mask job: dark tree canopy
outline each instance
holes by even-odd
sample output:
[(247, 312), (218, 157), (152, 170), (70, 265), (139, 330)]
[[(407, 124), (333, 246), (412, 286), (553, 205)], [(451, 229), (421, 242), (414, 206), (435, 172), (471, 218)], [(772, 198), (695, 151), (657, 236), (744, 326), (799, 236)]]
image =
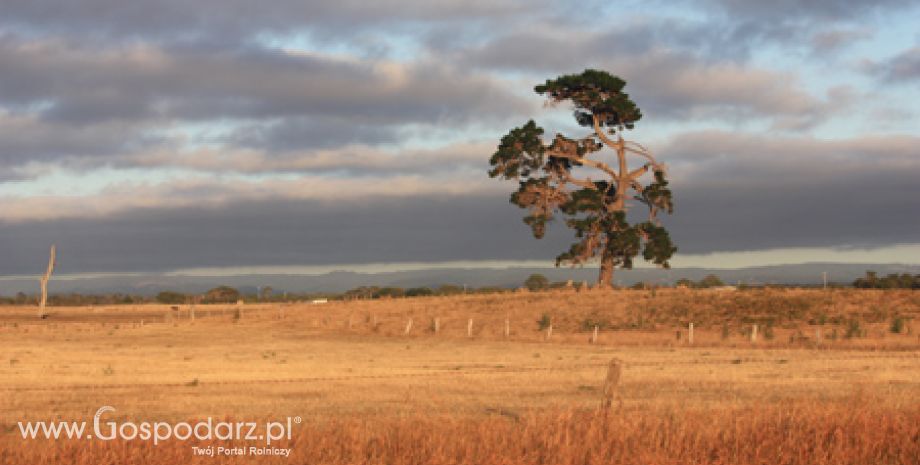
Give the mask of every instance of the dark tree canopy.
[[(623, 140), (622, 132), (632, 128), (642, 115), (638, 107), (623, 90), (625, 81), (604, 71), (587, 70), (580, 74), (560, 76), (534, 88), (553, 103), (570, 102), (574, 105), (574, 117), (579, 124), (591, 128), (592, 132), (583, 138), (570, 138), (558, 133), (548, 142), (544, 140), (544, 130), (532, 120), (504, 135), (490, 161), (490, 176), (519, 181), (518, 190), (511, 195), (510, 202), (530, 211), (524, 219), (536, 238), (542, 238), (548, 223), (558, 215), (564, 216), (566, 225), (574, 230), (577, 241), (557, 258), (557, 264), (579, 265), (600, 256), (601, 266), (599, 285), (610, 285), (615, 267), (632, 268), (634, 256), (641, 252), (643, 259), (667, 268), (675, 249), (667, 232), (656, 215), (662, 211), (669, 214), (673, 211), (672, 194), (668, 186), (664, 165), (657, 162), (649, 150), (637, 143)], [(648, 207), (648, 220), (631, 224), (627, 217), (628, 199)], [(612, 166), (591, 156), (606, 148), (613, 149), (616, 163)], [(588, 168), (599, 172), (601, 179), (577, 176), (574, 170)], [(632, 170), (628, 167), (627, 155), (637, 156), (645, 161), (642, 166)], [(650, 180), (642, 181), (646, 173), (651, 173)]]

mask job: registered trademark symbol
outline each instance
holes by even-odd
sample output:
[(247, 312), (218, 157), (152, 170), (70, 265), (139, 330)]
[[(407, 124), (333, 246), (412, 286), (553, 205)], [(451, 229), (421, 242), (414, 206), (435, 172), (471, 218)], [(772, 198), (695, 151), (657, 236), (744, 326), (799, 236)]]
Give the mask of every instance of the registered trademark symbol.
[(299, 424), (303, 421), (302, 420), (300, 416), (296, 416), (293, 420), (294, 420), (294, 423)]

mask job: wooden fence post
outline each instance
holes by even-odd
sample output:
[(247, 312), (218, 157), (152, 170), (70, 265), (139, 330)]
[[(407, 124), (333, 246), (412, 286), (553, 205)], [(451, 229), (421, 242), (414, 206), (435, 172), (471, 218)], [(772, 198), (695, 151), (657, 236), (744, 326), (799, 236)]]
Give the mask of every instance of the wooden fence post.
[(598, 329), (599, 331), (598, 325), (595, 325), (593, 331), (593, 333), (591, 341), (592, 344), (596, 344), (597, 343), (598, 335)]
[(50, 256), (48, 266), (45, 274), (40, 278), (41, 295), (39, 307), (39, 318), (42, 319), (46, 318), (45, 308), (47, 301), (47, 287), (54, 269), (56, 261), (56, 246), (52, 245), (50, 249)]
[(752, 325), (751, 340), (752, 343), (756, 342), (757, 338), (758, 325), (756, 324)]
[(603, 395), (602, 406), (605, 410), (611, 408), (614, 400), (617, 398), (617, 389), (623, 366), (622, 361), (614, 357), (609, 363), (606, 377), (603, 389)]
[(553, 327), (552, 323), (550, 323), (547, 329), (546, 336), (546, 340), (549, 340), (552, 336), (553, 331)]
[(473, 335), (473, 320), (471, 317), (468, 321), (468, 337), (472, 337)]
[(689, 345), (693, 345), (694, 341), (694, 323), (690, 322), (688, 328), (688, 341)]
[(407, 336), (409, 334), (412, 328), (413, 322), (412, 318), (409, 318), (404, 332)]
[(504, 332), (505, 339), (510, 338), (510, 319), (507, 318), (505, 319)]
[(434, 319), (434, 332), (436, 335), (438, 334), (440, 329), (439, 319), (440, 318), (436, 317)]

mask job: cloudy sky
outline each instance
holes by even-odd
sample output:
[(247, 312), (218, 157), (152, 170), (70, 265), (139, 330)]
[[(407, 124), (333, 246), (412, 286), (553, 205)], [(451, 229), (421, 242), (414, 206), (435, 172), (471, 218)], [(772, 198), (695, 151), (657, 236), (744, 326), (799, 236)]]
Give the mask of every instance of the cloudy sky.
[(566, 107), (547, 108), (531, 88), (549, 77), (595, 67), (621, 76), (645, 115), (628, 137), (646, 144), (670, 167), (678, 210), (666, 221), (681, 252), (674, 264), (736, 265), (824, 260), (920, 262), (920, 6), (917, 1), (780, 0), (772, 2), (733, 0), (555, 2), (548, 0), (212, 1), (0, 0), (0, 276), (40, 272), (49, 243), (58, 243), (61, 271), (69, 273), (147, 271), (210, 267), (332, 265), (493, 260), (550, 262), (569, 243), (570, 233), (558, 223), (544, 241), (533, 240), (507, 195), (515, 186), (487, 177), (487, 161), (501, 135), (532, 117), (549, 130), (581, 135)]

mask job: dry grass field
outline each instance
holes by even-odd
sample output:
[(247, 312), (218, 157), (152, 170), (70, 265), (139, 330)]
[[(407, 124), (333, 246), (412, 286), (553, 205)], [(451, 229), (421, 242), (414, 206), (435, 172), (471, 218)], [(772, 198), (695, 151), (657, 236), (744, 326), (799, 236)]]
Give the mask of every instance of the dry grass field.
[[(920, 456), (920, 293), (905, 291), (750, 290), (733, 292), (663, 290), (522, 293), (306, 304), (218, 305), (179, 308), (152, 305), (90, 308), (52, 308), (50, 319), (37, 320), (34, 308), (0, 308), (0, 463), (375, 463), (386, 464), (461, 463), (789, 463), (916, 464)], [(301, 417), (278, 447), (291, 448), (291, 457), (213, 457), (193, 455), (200, 441), (130, 441), (22, 439), (18, 421), (92, 421), (93, 413), (105, 404), (116, 408), (107, 419), (131, 422), (180, 422), (207, 418), (255, 421)], [(610, 410), (599, 409), (607, 366), (613, 356), (624, 362), (617, 400)], [(695, 324), (692, 345), (687, 325)]]

